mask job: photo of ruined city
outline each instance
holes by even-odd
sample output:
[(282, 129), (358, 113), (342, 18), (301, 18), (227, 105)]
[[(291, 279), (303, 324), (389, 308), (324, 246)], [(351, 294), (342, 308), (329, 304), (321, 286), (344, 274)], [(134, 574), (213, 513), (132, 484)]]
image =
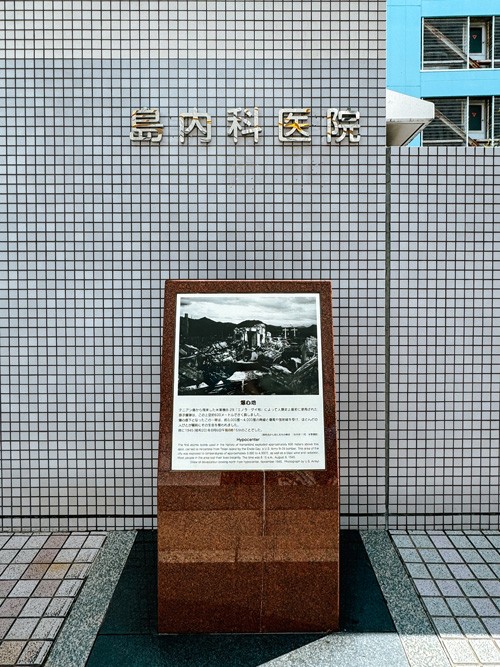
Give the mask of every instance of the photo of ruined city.
[(183, 295), (179, 297), (178, 359), (177, 378), (178, 395), (304, 395), (319, 394), (318, 351), (319, 303), (316, 295), (310, 294), (231, 294)]

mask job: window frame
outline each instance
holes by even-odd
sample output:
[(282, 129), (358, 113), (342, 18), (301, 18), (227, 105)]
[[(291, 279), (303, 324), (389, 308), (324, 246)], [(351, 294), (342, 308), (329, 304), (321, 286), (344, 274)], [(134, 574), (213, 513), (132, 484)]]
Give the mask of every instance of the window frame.
[[(476, 69), (476, 67), (473, 63), (471, 67), (471, 61), (479, 63), (478, 69), (500, 69), (500, 64), (495, 68), (495, 56), (496, 50), (500, 52), (500, 44), (495, 44), (495, 24), (496, 20), (500, 15), (485, 15), (471, 16), (421, 16), (421, 49), (420, 72), (441, 71), (460, 71)], [(436, 19), (449, 19), (466, 20), (463, 30), (462, 45), (456, 45), (463, 53), (466, 57), (463, 68), (454, 66), (461, 61), (457, 59), (448, 61), (451, 66), (442, 65), (442, 60), (438, 66), (432, 66), (432, 61), (426, 61), (424, 48), (425, 40), (425, 23)], [(473, 26), (481, 27), (483, 34), (483, 45), (481, 54), (470, 53), (470, 32)]]
[[(425, 98), (435, 103), (437, 111), (441, 111), (438, 105), (438, 100), (447, 101), (466, 101), (462, 106), (462, 126), (465, 137), (464, 143), (460, 143), (453, 141), (425, 140), (425, 128), (421, 134), (422, 146), (454, 146), (477, 147), (495, 147), (500, 146), (500, 134), (495, 137), (495, 108), (500, 96), (458, 96), (460, 97)], [(482, 127), (481, 131), (469, 131), (469, 124), (470, 108), (473, 104), (482, 106)]]

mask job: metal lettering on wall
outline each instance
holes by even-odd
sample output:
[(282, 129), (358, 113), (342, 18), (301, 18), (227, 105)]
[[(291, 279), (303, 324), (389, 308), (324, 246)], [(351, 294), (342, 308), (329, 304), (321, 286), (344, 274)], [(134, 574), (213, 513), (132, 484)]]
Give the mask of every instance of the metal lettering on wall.
[(208, 113), (200, 112), (195, 108), (192, 112), (180, 114), (180, 143), (184, 143), (187, 136), (196, 129), (201, 142), (208, 143), (211, 141), (211, 126), (212, 122), (211, 117)]
[[(331, 145), (333, 137), (335, 144), (346, 142), (350, 144), (358, 144), (361, 138), (360, 131), (360, 112), (349, 109), (332, 108), (327, 109), (326, 142)], [(278, 137), (282, 143), (308, 143), (312, 141), (310, 120), (311, 108), (287, 108), (279, 110), (278, 123), (279, 130)], [(258, 142), (263, 129), (259, 124), (259, 108), (255, 105), (252, 112), (248, 107), (235, 107), (227, 111), (228, 136), (233, 138), (235, 144), (242, 138), (253, 137), (254, 144)], [(160, 113), (159, 108), (141, 108), (132, 111), (132, 128), (130, 140), (143, 143), (159, 143), (163, 136), (163, 125), (159, 123)], [(179, 113), (179, 142), (184, 145), (190, 135), (197, 136), (199, 142), (209, 144), (212, 139), (212, 116), (206, 112), (200, 112), (195, 107), (192, 111)]]
[(156, 108), (140, 108), (132, 111), (132, 130), (130, 134), (130, 140), (135, 141), (157, 143), (161, 142), (163, 135), (163, 124), (159, 124), (160, 116), (160, 111)]

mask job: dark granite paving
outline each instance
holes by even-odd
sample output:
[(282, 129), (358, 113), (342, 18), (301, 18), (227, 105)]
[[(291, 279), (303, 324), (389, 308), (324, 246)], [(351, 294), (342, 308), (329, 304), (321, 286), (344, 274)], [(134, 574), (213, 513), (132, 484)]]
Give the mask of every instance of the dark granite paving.
[[(237, 667), (255, 667), (318, 640), (319, 634), (251, 635), (178, 635), (158, 636), (156, 629), (156, 531), (140, 530), (114, 594), (86, 667), (110, 667), (117, 666), (138, 667)], [(341, 632), (358, 633), (397, 633), (358, 532), (354, 531), (341, 531)]]

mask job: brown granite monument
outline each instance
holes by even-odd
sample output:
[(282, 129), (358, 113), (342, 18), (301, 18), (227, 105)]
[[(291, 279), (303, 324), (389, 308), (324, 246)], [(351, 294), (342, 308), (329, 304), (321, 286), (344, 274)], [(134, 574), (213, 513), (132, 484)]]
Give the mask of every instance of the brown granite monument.
[[(173, 280), (166, 283), (165, 294), (158, 479), (158, 629), (160, 633), (229, 633), (326, 632), (338, 629), (339, 605), (338, 544), (339, 530), (338, 475), (331, 286), (329, 281), (203, 281)], [(310, 315), (317, 303), (317, 322)]]

